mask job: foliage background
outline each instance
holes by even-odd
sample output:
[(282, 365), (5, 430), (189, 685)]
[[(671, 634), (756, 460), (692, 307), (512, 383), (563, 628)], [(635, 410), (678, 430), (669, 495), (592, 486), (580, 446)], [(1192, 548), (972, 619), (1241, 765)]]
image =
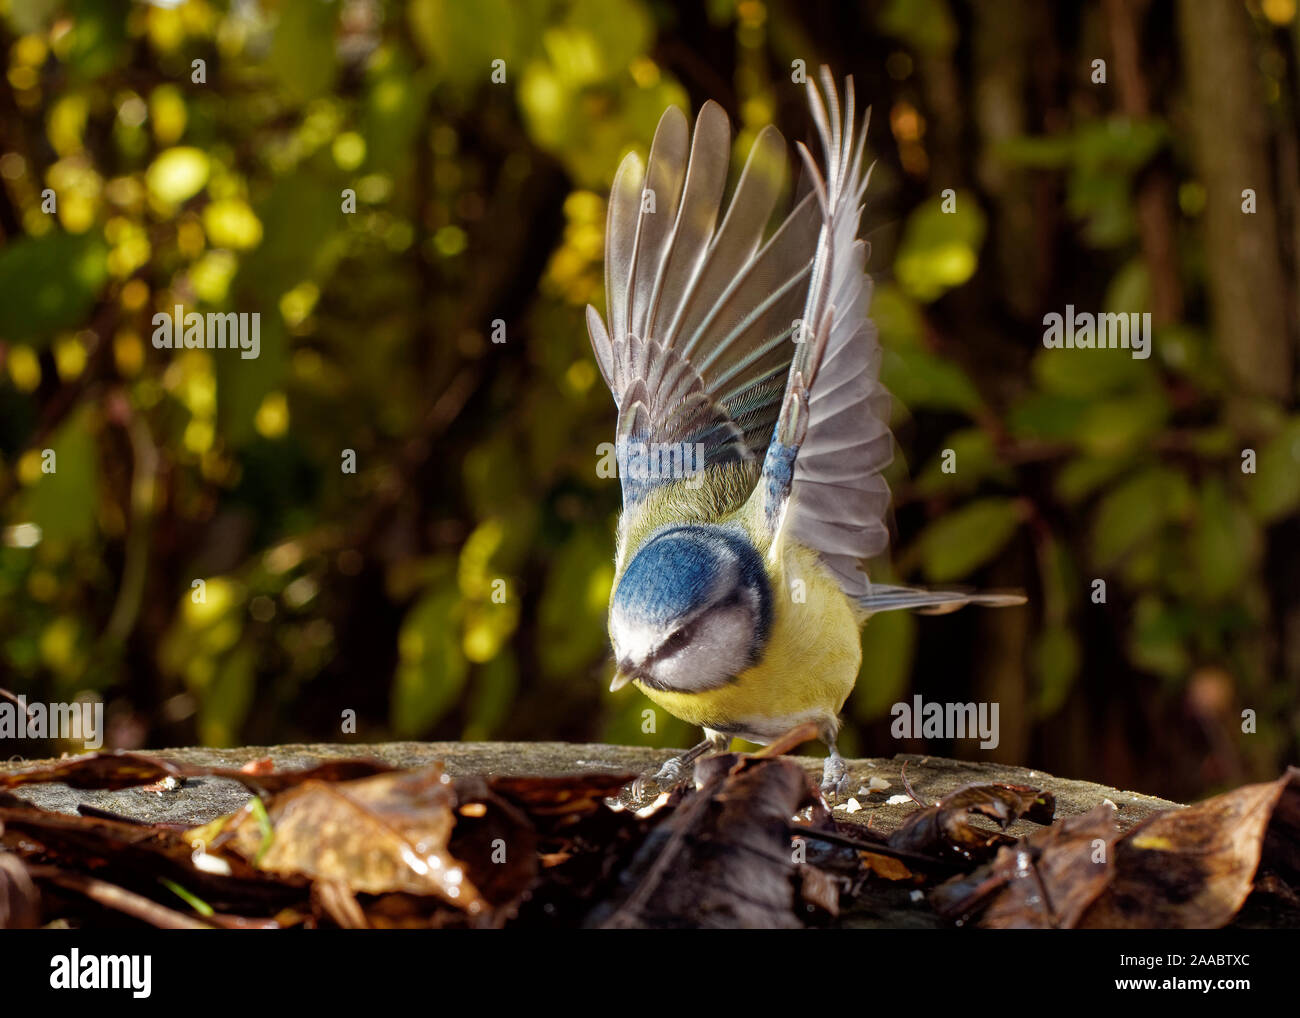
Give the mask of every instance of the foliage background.
[[(762, 125), (775, 120), (791, 142), (811, 137), (802, 87), (790, 81), (793, 60), (852, 74), (875, 111), (869, 140), (877, 162), (864, 218), (898, 438), (896, 546), (888, 573), (912, 581), (1026, 588), (1031, 608), (927, 618), (881, 615), (866, 629), (864, 674), (846, 712), (845, 752), (980, 754), (974, 743), (898, 743), (889, 736), (888, 706), (905, 696), (1001, 702), (1001, 759), (1184, 798), (1296, 760), (1300, 728), (1300, 432), (1296, 380), (1300, 262), (1299, 29), (1294, 0), (1066, 3), (881, 0), (841, 5), (775, 2), (250, 0), (145, 4), (96, 0), (3, 0), (0, 144), (0, 686), (36, 699), (103, 698), (114, 746), (395, 738), (550, 738), (686, 745), (694, 734), (661, 714), (657, 733), (642, 732), (642, 697), (604, 692), (610, 666), (604, 629), (618, 484), (595, 477), (595, 447), (610, 438), (614, 410), (590, 356), (581, 309), (601, 299), (604, 195), (622, 152), (647, 145), (664, 105), (720, 100), (734, 121), (738, 157)], [(262, 312), (262, 357), (151, 348), (151, 315), (180, 302), (188, 309)], [(1155, 356), (1043, 350), (1043, 314), (1081, 309), (1153, 312)], [(956, 189), (958, 213), (939, 213), (942, 189)], [(357, 711), (357, 733), (340, 735), (342, 711)], [(957, 451), (956, 474), (938, 468), (945, 447)], [(507, 83), (488, 80), (494, 59), (506, 60)], [(1242, 449), (1257, 450), (1257, 472), (1242, 473)], [(1241, 212), (1245, 187), (1256, 190), (1258, 213)], [(341, 212), (343, 188), (356, 190), (356, 214)], [(1243, 709), (1257, 711), (1257, 732), (1241, 733)], [(42, 189), (57, 192), (57, 214), (42, 212)], [(56, 450), (57, 473), (40, 472), (45, 448)], [(340, 470), (343, 449), (356, 450), (357, 473)], [(1107, 580), (1106, 604), (1090, 599), (1095, 578)], [(507, 342), (491, 343), (492, 320), (505, 321)]]

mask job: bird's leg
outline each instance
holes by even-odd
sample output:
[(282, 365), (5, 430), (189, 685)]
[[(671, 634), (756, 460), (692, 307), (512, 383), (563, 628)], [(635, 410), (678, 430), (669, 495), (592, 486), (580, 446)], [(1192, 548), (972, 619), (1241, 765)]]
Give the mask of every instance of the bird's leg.
[(824, 796), (828, 798), (833, 796), (839, 798), (845, 795), (849, 781), (847, 767), (837, 748), (835, 739), (833, 735), (828, 738), (823, 735), (823, 740), (827, 742), (829, 753), (824, 763), (821, 790)]
[(688, 769), (697, 759), (711, 750), (717, 752), (725, 750), (731, 738), (725, 734), (705, 729), (705, 739), (685, 752), (668, 760), (656, 771), (638, 776), (632, 784), (632, 795), (634, 799), (642, 799), (648, 782), (665, 789), (670, 789), (681, 783), (687, 777)]

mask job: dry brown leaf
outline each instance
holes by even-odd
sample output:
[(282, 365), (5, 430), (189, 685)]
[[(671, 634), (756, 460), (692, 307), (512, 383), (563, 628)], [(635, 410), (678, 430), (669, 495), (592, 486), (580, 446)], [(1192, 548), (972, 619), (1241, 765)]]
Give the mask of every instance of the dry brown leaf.
[(1115, 845), (1112, 880), (1084, 916), (1080, 925), (1093, 928), (1219, 928), (1230, 921), (1250, 895), (1269, 829), (1277, 814), (1274, 835), (1282, 838), (1295, 855), (1295, 820), (1300, 811), (1300, 770), (1292, 768), (1276, 781), (1244, 786), (1189, 807), (1157, 814), (1130, 829)]
[(1086, 814), (1069, 817), (1012, 845), (1001, 848), (993, 861), (970, 874), (953, 878), (935, 890), (930, 900), (940, 914), (963, 921), (982, 909), (979, 925), (991, 928), (1071, 928), (1105, 886), (1111, 872), (1105, 861), (1110, 857), (1110, 845), (1119, 836), (1114, 822), (1114, 808), (1104, 803)]
[(269, 838), (254, 810), (246, 808), (226, 820), (192, 832), (193, 841), (208, 844), (208, 851), (232, 850), (264, 871), (285, 875), (301, 874), (315, 881), (333, 881), (354, 893), (434, 895), (474, 915), (483, 908), (483, 899), (459, 862), (446, 849), (453, 827), (456, 798), (450, 781), (439, 764), (413, 771), (389, 773), (347, 782), (309, 781), (274, 797), (266, 809), (273, 830)]

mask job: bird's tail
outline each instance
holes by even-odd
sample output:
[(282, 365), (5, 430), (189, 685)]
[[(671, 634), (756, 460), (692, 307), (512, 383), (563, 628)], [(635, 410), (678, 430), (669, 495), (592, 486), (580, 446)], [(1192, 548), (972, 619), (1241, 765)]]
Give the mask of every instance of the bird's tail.
[(956, 610), (967, 605), (980, 605), (988, 607), (1005, 607), (1025, 604), (1027, 599), (1023, 594), (1012, 592), (982, 592), (944, 591), (910, 587), (879, 584), (871, 584), (866, 593), (857, 599), (857, 606), (867, 614), (891, 610), (916, 610), (926, 614), (942, 614)]

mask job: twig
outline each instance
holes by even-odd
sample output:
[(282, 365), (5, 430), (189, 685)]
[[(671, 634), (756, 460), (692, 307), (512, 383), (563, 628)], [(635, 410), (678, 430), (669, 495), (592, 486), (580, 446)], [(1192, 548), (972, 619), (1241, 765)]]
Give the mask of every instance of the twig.
[(211, 925), (164, 906), (148, 898), (106, 881), (50, 866), (29, 866), (28, 871), (34, 879), (46, 881), (80, 894), (99, 904), (164, 929), (212, 929)]
[(790, 824), (786, 826), (792, 835), (823, 841), (860, 851), (873, 853), (920, 865), (952, 871), (960, 871), (964, 868), (956, 862), (896, 848), (884, 843), (864, 842), (836, 832)]

